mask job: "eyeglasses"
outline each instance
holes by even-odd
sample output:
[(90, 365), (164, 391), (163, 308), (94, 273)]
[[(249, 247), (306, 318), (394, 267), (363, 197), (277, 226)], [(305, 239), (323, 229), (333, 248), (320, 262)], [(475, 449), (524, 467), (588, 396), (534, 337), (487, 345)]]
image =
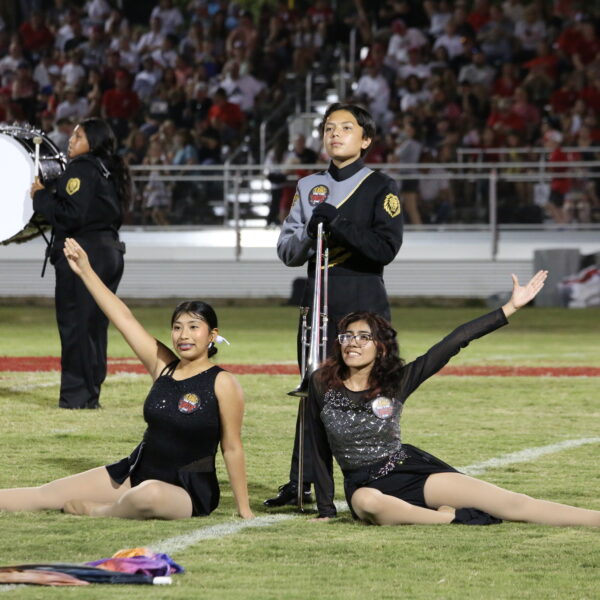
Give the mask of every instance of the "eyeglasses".
[(355, 341), (357, 346), (362, 347), (366, 346), (369, 342), (373, 340), (373, 335), (365, 333), (352, 334), (348, 333), (338, 334), (338, 340), (341, 345), (347, 345), (353, 340)]

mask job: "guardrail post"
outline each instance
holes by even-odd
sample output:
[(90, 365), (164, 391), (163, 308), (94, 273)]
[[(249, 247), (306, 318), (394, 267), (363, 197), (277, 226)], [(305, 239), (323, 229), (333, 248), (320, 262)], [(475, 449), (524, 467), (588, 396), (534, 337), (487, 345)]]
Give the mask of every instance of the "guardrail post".
[(241, 255), (241, 239), (240, 216), (239, 193), (241, 181), (241, 171), (237, 169), (234, 179), (234, 216), (235, 238), (235, 260), (239, 262)]
[(356, 58), (357, 36), (357, 28), (355, 27), (350, 31), (349, 40), (349, 57), (348, 62), (350, 77), (354, 78), (355, 74), (356, 64)]
[(497, 169), (491, 169), (489, 176), (489, 224), (491, 239), (491, 260), (496, 261), (498, 250), (498, 242), (499, 235), (497, 215)]
[(311, 112), (312, 98), (312, 86), (313, 78), (312, 73), (313, 72), (309, 71), (306, 76), (305, 83), (305, 112)]
[(224, 209), (223, 222), (224, 226), (227, 226), (228, 216), (228, 200), (230, 185), (230, 164), (227, 160), (224, 164), (223, 175), (223, 205)]
[(266, 119), (261, 122), (259, 130), (259, 156), (260, 164), (264, 164), (266, 155), (266, 131), (268, 119)]

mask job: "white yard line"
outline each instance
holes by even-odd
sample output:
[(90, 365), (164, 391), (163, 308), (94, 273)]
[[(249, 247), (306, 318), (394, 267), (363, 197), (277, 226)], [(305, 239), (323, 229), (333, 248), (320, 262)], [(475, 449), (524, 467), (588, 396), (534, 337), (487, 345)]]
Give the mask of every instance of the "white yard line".
[(11, 386), (8, 390), (10, 392), (23, 392), (32, 390), (45, 388), (58, 386), (61, 383), (58, 380), (54, 382), (49, 382), (32, 384), (15, 386)]
[(231, 535), (248, 528), (261, 527), (266, 527), (277, 524), (282, 521), (293, 519), (295, 515), (285, 515), (277, 514), (258, 517), (250, 520), (242, 520), (234, 521), (197, 529), (189, 533), (163, 540), (152, 545), (153, 550), (160, 553), (173, 553), (184, 550), (202, 540), (221, 538), (225, 536)]
[(546, 455), (589, 444), (600, 443), (600, 437), (592, 437), (569, 440), (539, 447), (529, 448), (516, 452), (506, 454), (477, 463), (463, 467), (457, 467), (458, 470), (470, 475), (479, 475), (485, 472), (487, 469), (503, 467), (513, 464), (527, 462), (531, 461)]
[[(245, 529), (259, 527), (268, 527), (289, 520), (297, 518), (297, 515), (285, 514), (277, 514), (273, 515), (261, 516), (251, 520), (239, 520), (200, 528), (185, 534), (169, 538), (150, 544), (154, 551), (164, 553), (171, 554), (182, 551), (203, 540), (216, 539), (235, 534)], [(544, 446), (529, 448), (463, 467), (457, 467), (460, 471), (470, 475), (480, 475), (491, 468), (499, 468), (518, 463), (529, 462), (546, 455), (589, 444), (595, 444), (600, 443), (600, 437), (591, 437), (568, 440)], [(12, 591), (24, 585), (0, 585), (0, 592)], [(348, 509), (346, 502), (336, 502), (336, 506), (340, 512)]]
[[(12, 386), (8, 388), (8, 392), (23, 392), (32, 390), (58, 386), (60, 385), (60, 379), (56, 378), (54, 381)], [(148, 374), (131, 373), (124, 371), (109, 375), (110, 380), (114, 382), (117, 381), (123, 381), (141, 379), (148, 379)]]

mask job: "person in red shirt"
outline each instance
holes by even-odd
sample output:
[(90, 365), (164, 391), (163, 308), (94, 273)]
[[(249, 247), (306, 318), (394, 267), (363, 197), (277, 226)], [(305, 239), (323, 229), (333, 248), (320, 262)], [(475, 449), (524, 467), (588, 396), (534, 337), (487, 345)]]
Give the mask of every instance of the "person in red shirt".
[(43, 13), (38, 10), (32, 11), (30, 19), (22, 24), (18, 30), (24, 49), (35, 58), (43, 51), (51, 48), (54, 42), (54, 37), (52, 33), (44, 23)]
[(583, 69), (593, 61), (600, 52), (600, 40), (596, 35), (594, 23), (586, 21), (581, 21), (563, 31), (558, 38), (557, 43), (558, 47), (573, 64), (577, 70)]
[(579, 96), (585, 103), (587, 107), (594, 111), (595, 115), (600, 115), (600, 75), (595, 75), (587, 86), (580, 92)]
[[(563, 208), (565, 196), (571, 187), (571, 180), (566, 177), (556, 177), (551, 180), (549, 201), (546, 207), (552, 219), (558, 224), (564, 224), (566, 220)], [(548, 159), (548, 163), (563, 163), (569, 161), (569, 156), (561, 149), (562, 135), (558, 130), (547, 130), (543, 137), (543, 145), (547, 148), (550, 153)], [(561, 174), (566, 172), (567, 168), (563, 166), (561, 167), (550, 167), (550, 171), (557, 174)]]
[(574, 73), (569, 73), (564, 76), (564, 80), (560, 88), (559, 88), (553, 92), (550, 98), (550, 103), (553, 114), (564, 114), (570, 110), (580, 96), (577, 88), (578, 86), (578, 76)]
[(222, 144), (229, 144), (238, 140), (245, 124), (245, 118), (243, 113), (238, 105), (227, 100), (227, 94), (223, 88), (218, 88), (213, 95), (213, 104), (208, 113), (208, 118), (211, 125), (220, 132)]
[(519, 84), (515, 64), (510, 62), (502, 64), (500, 76), (493, 82), (492, 89), (492, 95), (502, 97), (511, 97)]
[(123, 139), (127, 136), (129, 129), (129, 120), (133, 119), (138, 113), (140, 106), (140, 102), (136, 93), (130, 89), (130, 80), (129, 73), (124, 70), (119, 70), (115, 77), (115, 87), (104, 92), (102, 97), (101, 110), (103, 118), (107, 119), (119, 139)]
[(466, 21), (472, 26), (476, 33), (486, 24), (489, 22), (490, 18), (489, 4), (488, 0), (475, 0), (473, 10), (468, 15)]
[(543, 71), (553, 82), (557, 81), (558, 73), (559, 59), (553, 51), (549, 44), (545, 41), (541, 41), (536, 46), (536, 54), (532, 59), (524, 63), (523, 67), (530, 70), (539, 69)]
[(500, 98), (497, 102), (495, 108), (493, 108), (487, 120), (486, 125), (499, 135), (505, 136), (507, 132), (511, 130), (519, 132), (525, 132), (526, 124), (522, 117), (512, 111), (513, 103), (512, 98)]
[(513, 102), (511, 110), (512, 114), (516, 115), (521, 118), (524, 122), (528, 140), (532, 137), (533, 133), (540, 123), (541, 117), (540, 111), (529, 99), (529, 95), (527, 91), (524, 87), (520, 86), (516, 88), (513, 98)]

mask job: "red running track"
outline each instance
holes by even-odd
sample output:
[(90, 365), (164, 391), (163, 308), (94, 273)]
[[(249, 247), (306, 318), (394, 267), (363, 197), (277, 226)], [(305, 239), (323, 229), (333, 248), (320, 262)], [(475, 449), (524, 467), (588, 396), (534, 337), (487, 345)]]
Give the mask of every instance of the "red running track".
[[(472, 366), (446, 366), (440, 371), (440, 375), (463, 376), (522, 376), (583, 377), (600, 377), (600, 367), (584, 366), (522, 366), (474, 365)], [(0, 361), (0, 371), (34, 372), (55, 371), (60, 370), (60, 359), (56, 357), (13, 357), (1, 356)], [(222, 367), (236, 374), (262, 374), (285, 375), (298, 375), (298, 369), (296, 365), (289, 364), (221, 364)], [(135, 358), (116, 358), (108, 360), (108, 370), (111, 374), (124, 372), (131, 373), (146, 373), (144, 368)]]

